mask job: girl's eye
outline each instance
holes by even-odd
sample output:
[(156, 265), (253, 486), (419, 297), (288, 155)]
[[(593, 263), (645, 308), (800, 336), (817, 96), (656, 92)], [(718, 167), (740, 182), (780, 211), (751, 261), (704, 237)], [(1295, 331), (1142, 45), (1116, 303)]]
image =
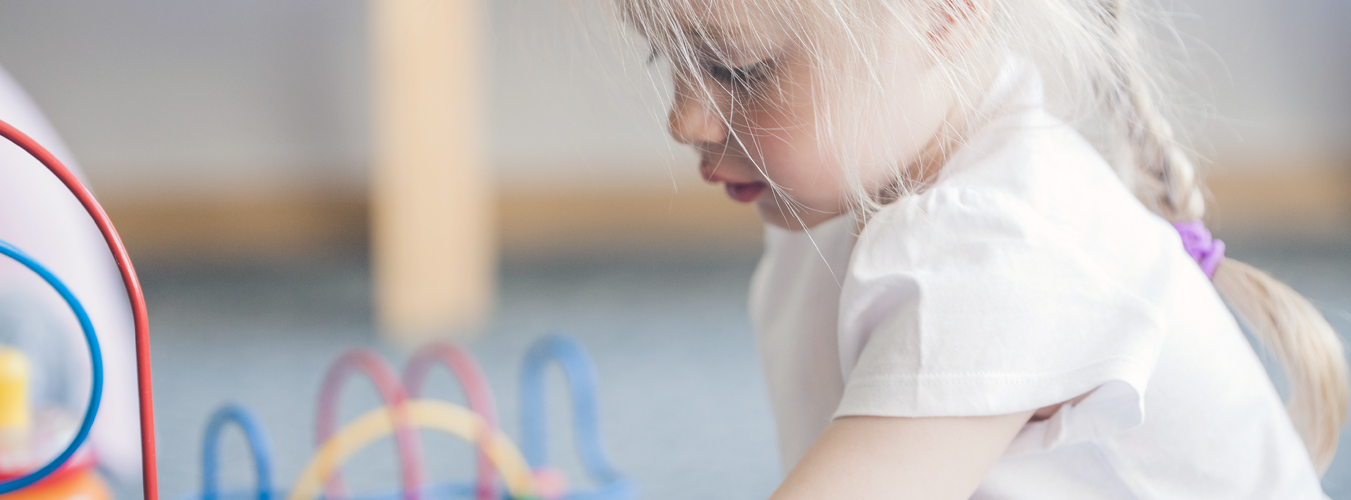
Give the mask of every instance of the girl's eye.
[(710, 75), (718, 81), (737, 87), (750, 87), (763, 80), (768, 76), (770, 68), (766, 60), (739, 67), (729, 67), (715, 63), (709, 63), (707, 68)]

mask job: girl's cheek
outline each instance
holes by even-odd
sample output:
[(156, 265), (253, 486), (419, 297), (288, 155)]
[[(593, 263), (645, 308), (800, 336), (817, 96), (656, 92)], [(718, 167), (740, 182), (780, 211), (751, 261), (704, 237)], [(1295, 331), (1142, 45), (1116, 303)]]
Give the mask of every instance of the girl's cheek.
[(817, 157), (817, 139), (812, 121), (803, 121), (801, 114), (790, 108), (778, 105), (759, 110), (754, 117), (754, 135), (760, 147), (784, 152), (789, 155), (807, 157)]
[(801, 185), (813, 175), (809, 159), (813, 151), (798, 137), (769, 133), (756, 136), (756, 142), (753, 146), (753, 156), (764, 168), (768, 177), (773, 181), (796, 192), (801, 192)]

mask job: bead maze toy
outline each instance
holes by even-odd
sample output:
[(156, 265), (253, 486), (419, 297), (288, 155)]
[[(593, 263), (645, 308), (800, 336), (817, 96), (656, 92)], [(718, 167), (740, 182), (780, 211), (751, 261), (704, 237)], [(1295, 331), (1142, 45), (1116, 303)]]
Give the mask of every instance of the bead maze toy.
[[(519, 449), (497, 426), (497, 416), (491, 393), (474, 359), (453, 344), (432, 344), (415, 353), (400, 379), (383, 359), (368, 349), (354, 349), (338, 359), (326, 374), (321, 389), (316, 432), (319, 448), (285, 498), (289, 500), (345, 499), (339, 466), (354, 453), (383, 436), (393, 434), (400, 458), (402, 490), (396, 493), (361, 497), (357, 500), (437, 500), (472, 497), (478, 500), (513, 499), (570, 500), (627, 500), (636, 496), (636, 486), (613, 468), (602, 447), (597, 423), (596, 374), (589, 357), (577, 342), (563, 335), (550, 335), (533, 344), (525, 356), (520, 383), (520, 413), (524, 450)], [(88, 405), (75, 430), (44, 441), (43, 450), (62, 450), (43, 464), (43, 451), (23, 454), (25, 460), (12, 460), (4, 451), (6, 435), (31, 431), (25, 401), (26, 363), (21, 355), (0, 350), (0, 499), (9, 500), (112, 500), (108, 490), (93, 472), (94, 456), (83, 447), (99, 409), (104, 379), (99, 342), (83, 305), (57, 276), (20, 249), (0, 239), (0, 253), (26, 266), (60, 294), (79, 322), (89, 352), (92, 381)], [(86, 187), (51, 153), (8, 123), (0, 121), (0, 135), (22, 148), (52, 172), (77, 199), (96, 224), (116, 262), (130, 302), (133, 322), (139, 403), (144, 500), (159, 500), (147, 312), (141, 287), (129, 257), (111, 221)], [(264, 426), (244, 407), (231, 404), (213, 413), (206, 428), (203, 456), (202, 491), (181, 500), (281, 500), (280, 491), (273, 489), (270, 445)], [(549, 466), (543, 378), (551, 361), (563, 367), (573, 399), (574, 423), (582, 463), (596, 488), (569, 491), (562, 473)], [(451, 483), (425, 484), (416, 429), (444, 431), (474, 444), (478, 454), (476, 482), (472, 485)], [(257, 485), (252, 492), (220, 492), (216, 472), (219, 435), (231, 422), (243, 430), (253, 453)], [(338, 428), (336, 411), (341, 384), (357, 371), (374, 381), (385, 404)], [(419, 397), (427, 372), (438, 363), (453, 372), (468, 400), (468, 407)]]
[[(349, 457), (377, 439), (392, 433), (399, 453), (403, 487), (399, 492), (359, 497), (363, 500), (436, 500), (460, 498), (499, 499), (627, 500), (636, 497), (636, 487), (615, 470), (603, 449), (598, 428), (594, 365), (579, 343), (564, 335), (549, 335), (532, 344), (524, 359), (520, 381), (520, 418), (524, 447), (521, 451), (497, 426), (494, 399), (475, 360), (459, 348), (449, 343), (433, 343), (416, 352), (404, 370), (401, 384), (391, 367), (369, 349), (353, 349), (337, 359), (325, 375), (320, 393), (316, 430), (319, 446), (285, 499), (346, 498), (338, 468)], [(283, 499), (272, 487), (270, 444), (264, 427), (248, 410), (236, 404), (226, 404), (210, 418), (204, 439), (202, 492), (177, 500), (210, 500)], [(563, 475), (548, 462), (544, 388), (546, 371), (551, 362), (561, 366), (572, 394), (573, 418), (582, 465), (597, 487), (590, 490), (569, 490)], [(425, 483), (416, 429), (432, 430), (451, 434), (474, 444), (478, 454), (478, 473), (474, 484)], [(253, 454), (257, 482), (256, 489), (221, 492), (216, 484), (217, 450), (221, 432), (230, 421), (242, 428)], [(335, 417), (340, 387), (353, 372), (361, 372), (374, 382), (385, 405), (367, 412), (341, 428), (337, 428)], [(418, 398), (426, 373), (437, 363), (450, 370), (465, 393), (468, 407), (444, 401)], [(500, 493), (495, 476), (501, 474), (506, 491)]]
[[(81, 449), (91, 429), (101, 401), (103, 382), (102, 358), (97, 338), (85, 309), (65, 284), (47, 268), (20, 249), (0, 240), (0, 253), (30, 269), (59, 294), (77, 318), (89, 351), (92, 381), (87, 407), (68, 443), (52, 458), (42, 463), (45, 448), (59, 439), (33, 432), (19, 417), (10, 430), (19, 435), (11, 451), (30, 451), (24, 459), (6, 462), (0, 469), (0, 494), (8, 500), (60, 500), (71, 498), (111, 499), (104, 484), (92, 473), (93, 457)], [(105, 240), (119, 269), (130, 303), (134, 323), (141, 430), (143, 482), (146, 500), (158, 500), (153, 423), (153, 405), (151, 388), (147, 315), (140, 285), (125, 248), (105, 212), (78, 178), (53, 155), (31, 138), (7, 123), (0, 120), (0, 135), (26, 151), (46, 167), (66, 186), (92, 218)], [(0, 414), (17, 415), (26, 413), (26, 364), (19, 355), (18, 361), (10, 360), (3, 376), (10, 394), (0, 395)]]

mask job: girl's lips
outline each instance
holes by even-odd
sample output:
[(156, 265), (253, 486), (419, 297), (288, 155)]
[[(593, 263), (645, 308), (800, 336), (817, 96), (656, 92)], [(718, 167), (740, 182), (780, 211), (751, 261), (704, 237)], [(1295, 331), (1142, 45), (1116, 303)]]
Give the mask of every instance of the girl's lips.
[(731, 182), (726, 182), (725, 188), (729, 196), (736, 201), (744, 203), (752, 202), (756, 200), (767, 186), (764, 182), (735, 183)]

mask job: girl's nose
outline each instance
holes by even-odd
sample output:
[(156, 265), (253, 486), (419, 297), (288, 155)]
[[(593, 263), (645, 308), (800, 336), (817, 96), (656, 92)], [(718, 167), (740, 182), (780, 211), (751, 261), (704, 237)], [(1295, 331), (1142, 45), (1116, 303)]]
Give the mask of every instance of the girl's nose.
[(703, 143), (710, 143), (715, 144), (723, 142), (726, 138), (727, 133), (725, 123), (712, 111), (707, 103), (700, 99), (687, 95), (687, 92), (677, 92), (668, 117), (668, 124), (669, 132), (676, 141), (688, 145), (697, 145)]

